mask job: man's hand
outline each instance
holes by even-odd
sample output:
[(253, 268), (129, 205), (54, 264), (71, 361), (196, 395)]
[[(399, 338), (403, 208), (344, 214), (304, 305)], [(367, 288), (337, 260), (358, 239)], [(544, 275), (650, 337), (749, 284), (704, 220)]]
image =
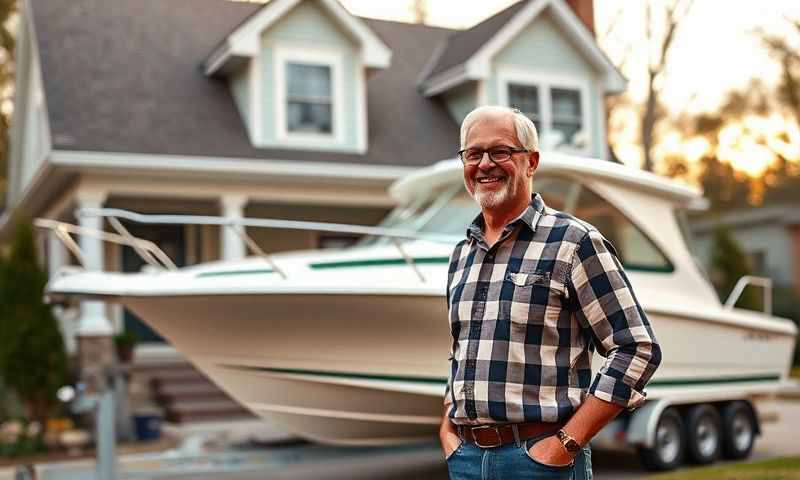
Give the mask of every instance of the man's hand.
[(537, 461), (546, 465), (553, 466), (565, 466), (570, 464), (574, 459), (574, 455), (568, 452), (556, 435), (552, 435), (541, 440), (535, 443), (528, 451), (529, 455)]
[(447, 414), (447, 407), (445, 407), (443, 418), (440, 426), (439, 435), (440, 442), (446, 459), (451, 454), (459, 447), (461, 440), (457, 433), (456, 428), (451, 422)]

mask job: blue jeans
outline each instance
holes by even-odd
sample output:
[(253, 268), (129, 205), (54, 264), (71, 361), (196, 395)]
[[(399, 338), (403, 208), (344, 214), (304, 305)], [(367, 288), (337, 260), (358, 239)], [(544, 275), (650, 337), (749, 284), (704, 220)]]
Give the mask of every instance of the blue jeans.
[(525, 479), (560, 480), (592, 480), (591, 448), (587, 444), (576, 457), (572, 465), (560, 467), (549, 466), (538, 462), (529, 456), (528, 451), (534, 444), (548, 435), (544, 435), (520, 442), (520, 444), (511, 443), (498, 447), (485, 449), (468, 442), (463, 442), (446, 460), (450, 480), (502, 480)]

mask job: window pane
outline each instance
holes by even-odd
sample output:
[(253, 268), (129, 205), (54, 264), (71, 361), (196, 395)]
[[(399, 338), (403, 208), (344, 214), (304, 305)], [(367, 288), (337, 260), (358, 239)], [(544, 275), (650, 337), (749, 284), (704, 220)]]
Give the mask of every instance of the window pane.
[(538, 90), (537, 86), (530, 85), (508, 84), (508, 90), (509, 106), (517, 108), (534, 122), (538, 131), (542, 130), (539, 122), (540, 114)]
[(563, 133), (563, 144), (570, 145), (576, 145), (577, 141), (576, 135), (582, 130), (582, 117), (580, 91), (576, 90), (553, 88), (551, 91), (551, 98), (553, 114), (553, 130)]
[(288, 63), (287, 68), (287, 74), (288, 96), (292, 99), (299, 99), (314, 100), (330, 102), (331, 92), (331, 74), (329, 66)]
[(588, 189), (582, 188), (574, 215), (579, 218), (588, 222), (597, 228), (615, 247), (625, 268), (645, 270), (665, 270), (672, 271), (670, 263), (660, 250), (621, 212), (607, 201)]
[(331, 104), (324, 104), (290, 101), (288, 107), (288, 131), (293, 132), (316, 133), (332, 133), (331, 112)]

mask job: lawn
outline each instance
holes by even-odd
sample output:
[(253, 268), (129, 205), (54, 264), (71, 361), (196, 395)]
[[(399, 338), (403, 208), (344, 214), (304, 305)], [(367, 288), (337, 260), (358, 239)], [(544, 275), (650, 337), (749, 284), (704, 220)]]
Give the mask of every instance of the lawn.
[(800, 480), (800, 457), (785, 457), (749, 463), (741, 463), (719, 466), (688, 469), (677, 473), (671, 473), (649, 476), (647, 480), (775, 480)]

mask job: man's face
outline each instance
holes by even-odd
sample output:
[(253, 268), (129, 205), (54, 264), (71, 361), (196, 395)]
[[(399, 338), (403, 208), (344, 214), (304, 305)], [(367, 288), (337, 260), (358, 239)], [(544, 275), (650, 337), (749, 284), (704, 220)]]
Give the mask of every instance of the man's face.
[[(498, 213), (515, 210), (529, 203), (531, 194), (530, 178), (538, 164), (538, 153), (515, 152), (510, 160), (498, 163), (492, 162), (486, 153), (479, 164), (464, 167), (464, 181), (468, 192), (484, 210), (491, 210)], [(465, 148), (478, 148), (487, 149), (499, 146), (522, 148), (518, 141), (514, 125), (510, 116), (485, 116), (476, 121), (471, 127), (466, 137)]]

